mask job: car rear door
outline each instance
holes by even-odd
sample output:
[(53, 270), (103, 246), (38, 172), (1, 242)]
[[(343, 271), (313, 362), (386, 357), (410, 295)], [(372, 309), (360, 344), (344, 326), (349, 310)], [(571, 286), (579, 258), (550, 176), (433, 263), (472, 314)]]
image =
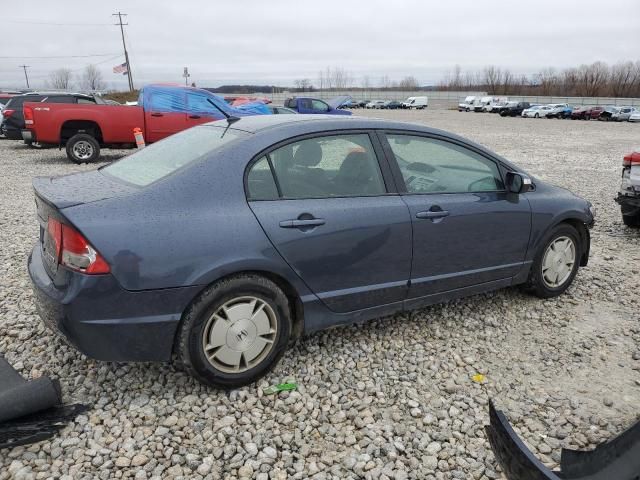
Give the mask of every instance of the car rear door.
[(492, 282), (509, 280), (522, 269), (529, 240), (531, 226), (531, 209), (526, 197), (506, 192), (502, 178), (502, 169), (498, 161), (471, 147), (454, 140), (443, 137), (400, 132), (387, 132), (383, 139), (398, 182), (405, 191), (402, 196), (409, 208), (413, 225), (413, 257), (409, 298), (413, 299)]
[(285, 260), (315, 294), (334, 312), (346, 312), (402, 301), (406, 298), (411, 264), (411, 222), (406, 204), (394, 191), (392, 178), (386, 161), (381, 161), (381, 149), (376, 137), (364, 131), (352, 131), (341, 134), (324, 134), (301, 139), (274, 149), (253, 164), (247, 174), (247, 191), (250, 206), (271, 241)]

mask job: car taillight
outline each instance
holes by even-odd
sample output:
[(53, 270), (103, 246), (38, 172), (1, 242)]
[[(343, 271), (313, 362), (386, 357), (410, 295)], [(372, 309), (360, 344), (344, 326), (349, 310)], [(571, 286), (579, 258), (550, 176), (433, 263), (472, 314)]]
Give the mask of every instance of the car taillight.
[(640, 152), (633, 152), (623, 157), (623, 167), (629, 167), (633, 165), (640, 165)]
[(88, 274), (104, 274), (110, 272), (110, 267), (102, 256), (89, 243), (83, 235), (74, 228), (50, 217), (48, 221), (47, 230), (53, 242), (57, 262), (71, 269)]
[(10, 117), (15, 111), (14, 109), (5, 109), (2, 111), (2, 115), (6, 118)]
[(26, 125), (33, 125), (34, 123), (33, 115), (33, 111), (31, 107), (25, 106), (23, 108), (23, 113), (25, 124)]

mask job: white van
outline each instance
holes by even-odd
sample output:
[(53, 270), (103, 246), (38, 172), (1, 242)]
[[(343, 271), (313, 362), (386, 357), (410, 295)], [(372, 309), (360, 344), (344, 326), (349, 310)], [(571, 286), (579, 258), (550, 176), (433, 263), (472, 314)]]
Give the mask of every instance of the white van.
[(423, 109), (428, 107), (428, 97), (424, 96), (417, 97), (409, 97), (406, 101), (402, 103), (402, 107), (410, 109), (414, 108), (419, 109)]
[(461, 111), (465, 111), (469, 112), (470, 111), (474, 108), (474, 104), (479, 97), (475, 96), (468, 96), (466, 97), (465, 97), (464, 101), (458, 105), (458, 110)]

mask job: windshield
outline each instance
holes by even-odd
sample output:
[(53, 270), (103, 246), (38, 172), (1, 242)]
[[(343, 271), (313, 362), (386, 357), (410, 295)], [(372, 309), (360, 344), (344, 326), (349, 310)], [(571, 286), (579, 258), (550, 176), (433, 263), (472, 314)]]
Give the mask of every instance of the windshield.
[(241, 131), (208, 126), (199, 126), (181, 132), (140, 150), (135, 153), (101, 169), (105, 173), (124, 181), (139, 186), (146, 186), (173, 173), (179, 169), (204, 157), (228, 143), (234, 140), (249, 135)]

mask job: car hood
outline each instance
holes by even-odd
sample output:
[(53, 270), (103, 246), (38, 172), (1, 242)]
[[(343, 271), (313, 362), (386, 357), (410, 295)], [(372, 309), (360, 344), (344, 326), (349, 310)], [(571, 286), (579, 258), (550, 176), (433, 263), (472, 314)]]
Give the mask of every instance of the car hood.
[(337, 109), (346, 104), (352, 101), (352, 97), (347, 95), (346, 96), (342, 96), (336, 97), (327, 101), (328, 104), (330, 105), (332, 109)]

